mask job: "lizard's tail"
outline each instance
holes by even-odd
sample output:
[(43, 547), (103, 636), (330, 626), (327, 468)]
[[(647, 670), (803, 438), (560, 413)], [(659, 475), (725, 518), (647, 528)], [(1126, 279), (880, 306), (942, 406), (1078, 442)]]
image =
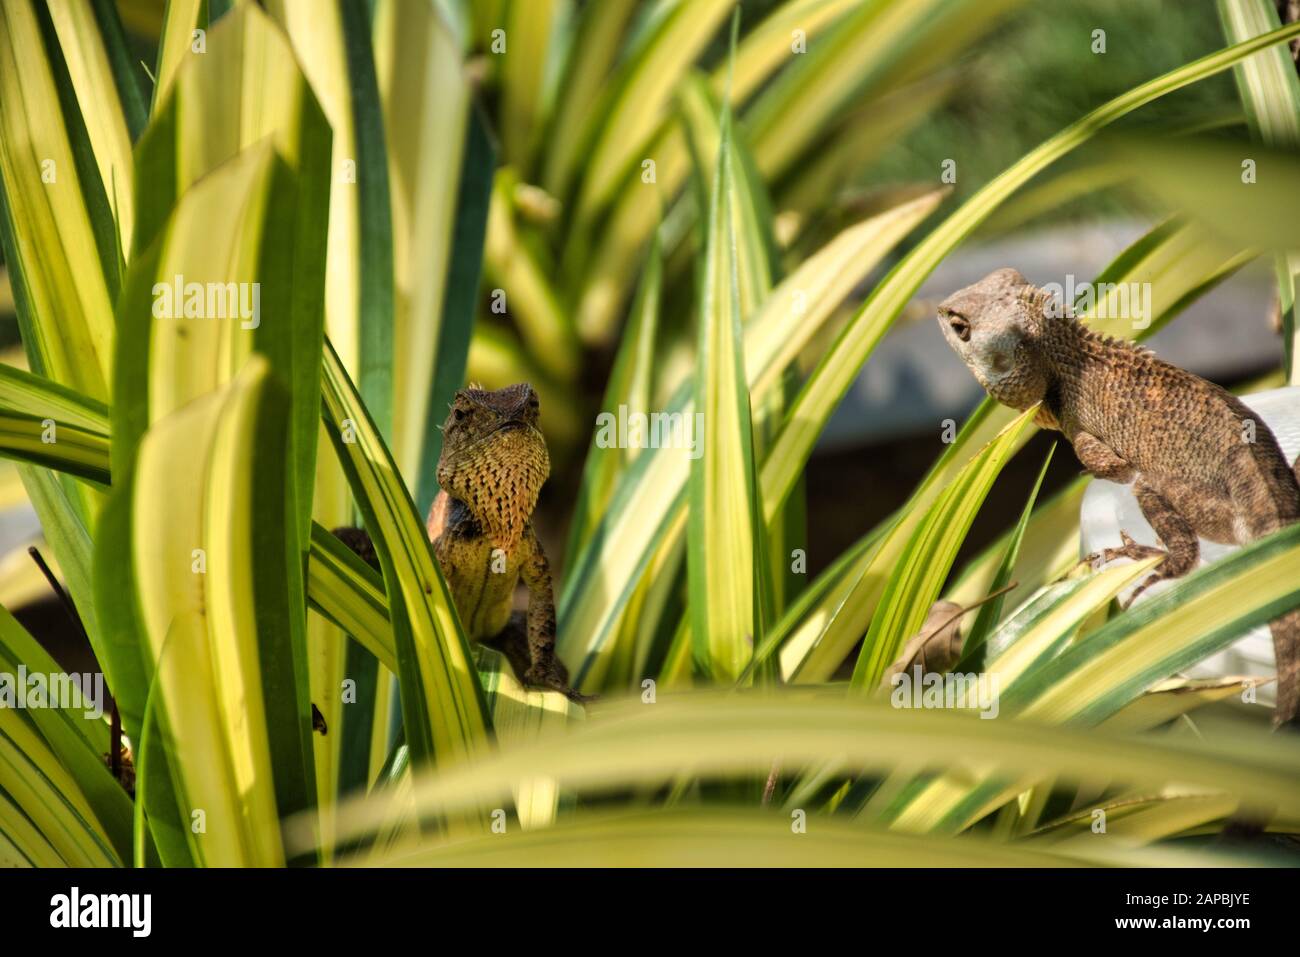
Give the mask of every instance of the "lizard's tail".
[(1296, 722), (1300, 706), (1300, 608), (1271, 621), (1270, 628), (1273, 638), (1277, 675), (1277, 696), (1273, 719), (1274, 727)]

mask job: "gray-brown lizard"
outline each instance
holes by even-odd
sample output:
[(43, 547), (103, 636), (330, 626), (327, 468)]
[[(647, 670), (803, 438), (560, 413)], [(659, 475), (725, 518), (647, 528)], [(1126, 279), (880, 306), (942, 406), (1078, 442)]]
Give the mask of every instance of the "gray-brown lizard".
[[(560, 691), (576, 701), (588, 700), (569, 687), (567, 670), (555, 653), (556, 619), (550, 568), (531, 521), (540, 489), (549, 475), (550, 463), (546, 444), (539, 427), (539, 399), (530, 385), (523, 383), (494, 391), (471, 387), (457, 392), (443, 428), (443, 446), (436, 472), (441, 490), (432, 504), (426, 528), (467, 637), (504, 652), (519, 680), (525, 685)], [(363, 558), (372, 546), (368, 538), (356, 530), (338, 529), (336, 533)], [(529, 594), (527, 613), (513, 612), (514, 592), (521, 579)]]
[[(1123, 533), (1123, 547), (1103, 550), (1100, 560), (1164, 556), (1160, 565), (1140, 584), (1133, 597), (1159, 580), (1182, 576), (1195, 568), (1199, 554), (1198, 536), (1214, 542), (1246, 544), (1300, 520), (1300, 482), (1265, 423), (1224, 389), (1156, 358), (1146, 349), (1092, 332), (1014, 269), (1004, 268), (953, 294), (939, 306), (938, 319), (944, 336), (992, 398), (1021, 411), (1041, 401), (1036, 423), (1062, 432), (1071, 442), (1078, 458), (1092, 476), (1130, 484), (1143, 513), (1165, 547), (1161, 549), (1139, 544)], [(1279, 690), (1273, 723), (1295, 722), (1300, 703), (1300, 609), (1272, 621)]]

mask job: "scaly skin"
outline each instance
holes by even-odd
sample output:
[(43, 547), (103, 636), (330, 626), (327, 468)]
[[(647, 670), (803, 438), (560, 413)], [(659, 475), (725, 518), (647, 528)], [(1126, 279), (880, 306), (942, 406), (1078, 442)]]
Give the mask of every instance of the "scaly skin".
[[(1013, 269), (1000, 269), (942, 302), (938, 317), (945, 338), (993, 398), (1020, 411), (1042, 402), (1036, 423), (1063, 432), (1086, 469), (1096, 477), (1132, 485), (1136, 499), (1165, 548), (1137, 545), (1125, 532), (1123, 548), (1106, 549), (1098, 558), (1165, 556), (1163, 562), (1138, 588), (1133, 597), (1158, 580), (1179, 577), (1197, 567), (1200, 536), (1213, 542), (1247, 544), (1300, 520), (1300, 484), (1267, 425), (1239, 400), (1216, 385), (1162, 361), (1143, 348), (1094, 333), (1058, 308), (1050, 308), (1051, 298)], [(1279, 681), (1274, 723), (1295, 722), (1300, 703), (1300, 613), (1299, 609), (1271, 622)]]

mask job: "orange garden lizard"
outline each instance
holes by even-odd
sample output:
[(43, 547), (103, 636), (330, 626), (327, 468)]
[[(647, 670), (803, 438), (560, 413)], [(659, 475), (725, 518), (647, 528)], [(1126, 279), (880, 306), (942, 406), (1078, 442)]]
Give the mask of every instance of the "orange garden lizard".
[[(1014, 269), (1004, 268), (953, 294), (939, 306), (938, 319), (944, 336), (993, 399), (1020, 411), (1042, 402), (1036, 423), (1064, 433), (1086, 470), (1096, 477), (1131, 486), (1143, 513), (1165, 548), (1137, 544), (1124, 532), (1122, 547), (1103, 550), (1100, 560), (1163, 556), (1163, 561), (1131, 597), (1158, 581), (1185, 575), (1197, 566), (1200, 536), (1211, 542), (1247, 544), (1300, 520), (1300, 487), (1295, 466), (1287, 462), (1270, 428), (1239, 400), (1216, 385), (1162, 361), (1143, 348), (1093, 332)], [(1300, 612), (1299, 608), (1271, 622), (1278, 678), (1274, 725), (1295, 721), (1300, 700)]]
[[(481, 642), (504, 653), (519, 680), (527, 686), (558, 691), (578, 702), (589, 698), (570, 689), (567, 670), (555, 653), (556, 617), (550, 568), (531, 521), (540, 489), (550, 473), (547, 445), (539, 429), (539, 399), (530, 385), (523, 383), (493, 391), (472, 387), (457, 392), (443, 428), (443, 446), (436, 471), (441, 490), (432, 504), (427, 524), (428, 535), (468, 640)], [(364, 558), (372, 543), (356, 529), (340, 529), (335, 532)], [(529, 593), (527, 613), (513, 611), (514, 592), (521, 579)]]

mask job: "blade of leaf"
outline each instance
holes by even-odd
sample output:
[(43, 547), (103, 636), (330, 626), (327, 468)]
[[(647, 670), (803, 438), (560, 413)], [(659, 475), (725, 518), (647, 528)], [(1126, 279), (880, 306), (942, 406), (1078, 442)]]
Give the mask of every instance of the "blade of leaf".
[(425, 429), (416, 481), (416, 502), (421, 515), (427, 514), (437, 493), (436, 465), (442, 449), (441, 417), (456, 391), (465, 380), (478, 291), (496, 151), (484, 118), (473, 110), (469, 118), (454, 228), (434, 366), (430, 380), (424, 415)]
[(697, 0), (691, 3), (671, 2), (653, 26), (653, 32), (617, 72), (603, 106), (591, 120), (601, 125), (588, 157), (576, 215), (583, 222), (608, 201), (623, 176), (657, 126), (666, 111), (677, 80), (697, 56), (733, 5), (733, 0)]
[(604, 84), (617, 58), (626, 28), (636, 6), (635, 0), (607, 0), (601, 3), (586, 4), (581, 9), (568, 64), (560, 87), (565, 93), (558, 98), (552, 123), (542, 146), (545, 152), (541, 181), (548, 192), (554, 195), (566, 195), (578, 156), (584, 145), (584, 137), (597, 132), (590, 119)]
[[(1172, 588), (1110, 620), (1106, 625), (1054, 656), (1040, 656), (1000, 691), (1000, 710), (1019, 719), (1093, 726), (1112, 716), (1161, 681), (1235, 641), (1246, 629), (1270, 619), (1300, 602), (1300, 585), (1293, 573), (1300, 550), (1300, 526), (1294, 526), (1243, 549), (1184, 578)], [(961, 830), (1029, 785), (989, 773), (944, 777), (915, 794), (908, 794), (886, 813), (897, 828)], [(1117, 574), (1128, 573), (1135, 565), (1114, 569)], [(1102, 772), (1101, 779), (1121, 778), (1110, 772)]]
[[(940, 709), (901, 710), (859, 695), (789, 692), (771, 693), (725, 691), (664, 695), (649, 709), (637, 699), (615, 705), (579, 724), (501, 750), (470, 765), (418, 778), (413, 796), (416, 808), (449, 810), (506, 795), (515, 781), (540, 775), (555, 777), (563, 785), (583, 790), (665, 782), (678, 774), (721, 775), (768, 769), (775, 754), (793, 766), (839, 759), (846, 768), (874, 768), (913, 763), (919, 754), (936, 767), (979, 761), (1010, 771), (1081, 777), (1093, 772), (1147, 786), (1182, 781), (1274, 803), (1285, 814), (1300, 810), (1300, 792), (1295, 788), (1297, 744), (1280, 738), (1239, 734), (1215, 741), (1130, 737), (1096, 729), (1063, 728), (1016, 720), (983, 721)], [(363, 833), (383, 816), (359, 798), (340, 811), (345, 833)]]
[[(561, 656), (570, 663), (583, 662), (574, 673), (586, 671), (588, 657), (603, 654), (610, 629), (615, 626), (649, 557), (676, 525), (675, 515), (684, 516), (689, 462), (660, 450), (645, 450), (620, 479), (609, 509), (594, 533), (591, 546), (574, 559), (559, 602)], [(941, 194), (933, 193), (848, 228), (776, 287), (761, 312), (745, 325), (745, 366), (751, 396), (760, 401), (772, 389), (780, 386), (781, 374), (848, 292), (909, 230), (935, 207)], [(669, 404), (668, 413), (688, 414), (691, 384), (685, 384)]]
[(547, 56), (560, 5), (556, 0), (530, 0), (530, 2), (513, 2), (509, 4), (505, 23), (506, 47), (500, 68), (502, 85), (501, 127), (505, 160), (518, 169), (527, 170), (535, 146), (538, 129), (544, 119), (542, 97)]
[[(1252, 136), (1270, 146), (1294, 150), (1300, 143), (1300, 84), (1294, 62), (1284, 47), (1272, 47), (1234, 67), (1234, 76), (1251, 128)], [(1300, 255), (1291, 252), (1275, 256), (1286, 357), (1285, 366), (1290, 384), (1300, 384), (1300, 360), (1297, 356), (1295, 303), (1297, 279), (1300, 274)], [(1228, 40), (1240, 41), (1280, 26), (1277, 7), (1266, 0), (1218, 0), (1218, 11)]]
[(432, 555), (424, 527), (380, 435), (332, 347), (326, 345), (323, 381), (325, 420), (384, 569), (384, 579), (389, 585), (389, 608), (394, 627), (405, 729), (414, 764), (452, 764), (464, 760), (484, 745), (490, 726), (481, 688), (473, 667), (469, 648), (441, 571)]
[[(131, 844), (131, 805), (125, 791), (110, 775), (103, 754), (108, 750), (108, 737), (102, 713), (96, 718), (89, 700), (78, 706), (69, 701), (51, 699), (49, 707), (32, 707), (13, 713), (26, 717), (48, 745), (50, 755), (57, 756), (51, 765), (65, 770), (75, 784), (71, 792), (84, 802), (84, 811), (121, 861), (129, 860)], [(23, 666), (28, 674), (57, 675), (64, 672), (6, 609), (0, 608), (0, 670), (15, 676)], [(36, 759), (36, 766), (46, 768), (45, 759)]]
[(709, 212), (703, 299), (700, 312), (694, 414), (689, 421), (692, 446), (699, 442), (701, 454), (691, 460), (687, 539), (692, 637), (697, 667), (706, 675), (723, 682), (735, 681), (752, 656), (753, 643), (761, 638), (760, 590), (756, 585), (762, 527), (755, 525), (754, 457), (750, 405), (741, 345), (741, 300), (737, 284), (738, 258), (732, 204), (737, 201), (739, 188), (733, 170), (729, 112), (724, 108)]
[[(1019, 519), (1012, 531), (1000, 564), (989, 589), (990, 594), (998, 592), (1011, 582), (1025, 532), (1030, 522), (1039, 492), (1056, 448), (1054, 442), (1046, 457)], [(982, 655), (971, 656), (982, 648), (993, 627), (1000, 619), (1006, 598), (1004, 594), (981, 606), (963, 644), (962, 660), (971, 659), (971, 667), (959, 669), (980, 671)]]
[[(626, 329), (620, 339), (618, 352), (608, 379), (601, 407), (603, 412), (616, 416), (621, 408), (630, 413), (649, 414), (651, 409), (652, 377), (657, 338), (662, 278), (662, 258), (657, 236), (652, 243)], [(618, 477), (637, 456), (639, 449), (630, 446), (625, 449), (611, 448), (600, 440), (601, 432), (596, 432), (587, 451), (578, 499), (571, 522), (566, 555), (577, 556), (586, 545), (599, 519), (606, 511)]]
[(0, 235), (18, 307), (19, 320), (31, 370), (101, 401), (107, 399), (112, 375), (113, 299), (118, 283), (119, 252), (112, 212), (61, 57), (50, 59), (47, 45), (54, 31), (32, 0), (17, 0), (0, 10), (0, 192)]
[[(303, 759), (310, 733), (308, 709), (296, 703), (293, 654), (284, 641), (293, 612), (287, 600), (287, 581), (297, 563), (286, 541), (286, 463), (282, 451), (288, 425), (287, 402), (265, 359), (255, 354), (229, 387), (199, 399), (155, 424), (144, 438), (133, 480), (117, 492), (132, 503), (128, 552), (138, 593), (138, 616), (161, 687), (161, 722), (182, 808), (201, 808), (217, 827), (187, 835), (196, 859), (212, 864), (277, 864), (283, 862), (278, 809), (310, 807), (311, 766)], [(271, 727), (293, 728), (291, 733), (270, 734)]]
[(850, 684), (861, 689), (876, 689), (890, 663), (895, 660), (905, 641), (919, 630), (931, 605), (935, 601), (975, 515), (1038, 407), (1033, 407), (1023, 413), (963, 468), (916, 524), (902, 523), (889, 533), (879, 554), (892, 554), (888, 540), (902, 533), (907, 539), (896, 563), (889, 569), (868, 567), (866, 576), (888, 574), (879, 605), (874, 612)]

